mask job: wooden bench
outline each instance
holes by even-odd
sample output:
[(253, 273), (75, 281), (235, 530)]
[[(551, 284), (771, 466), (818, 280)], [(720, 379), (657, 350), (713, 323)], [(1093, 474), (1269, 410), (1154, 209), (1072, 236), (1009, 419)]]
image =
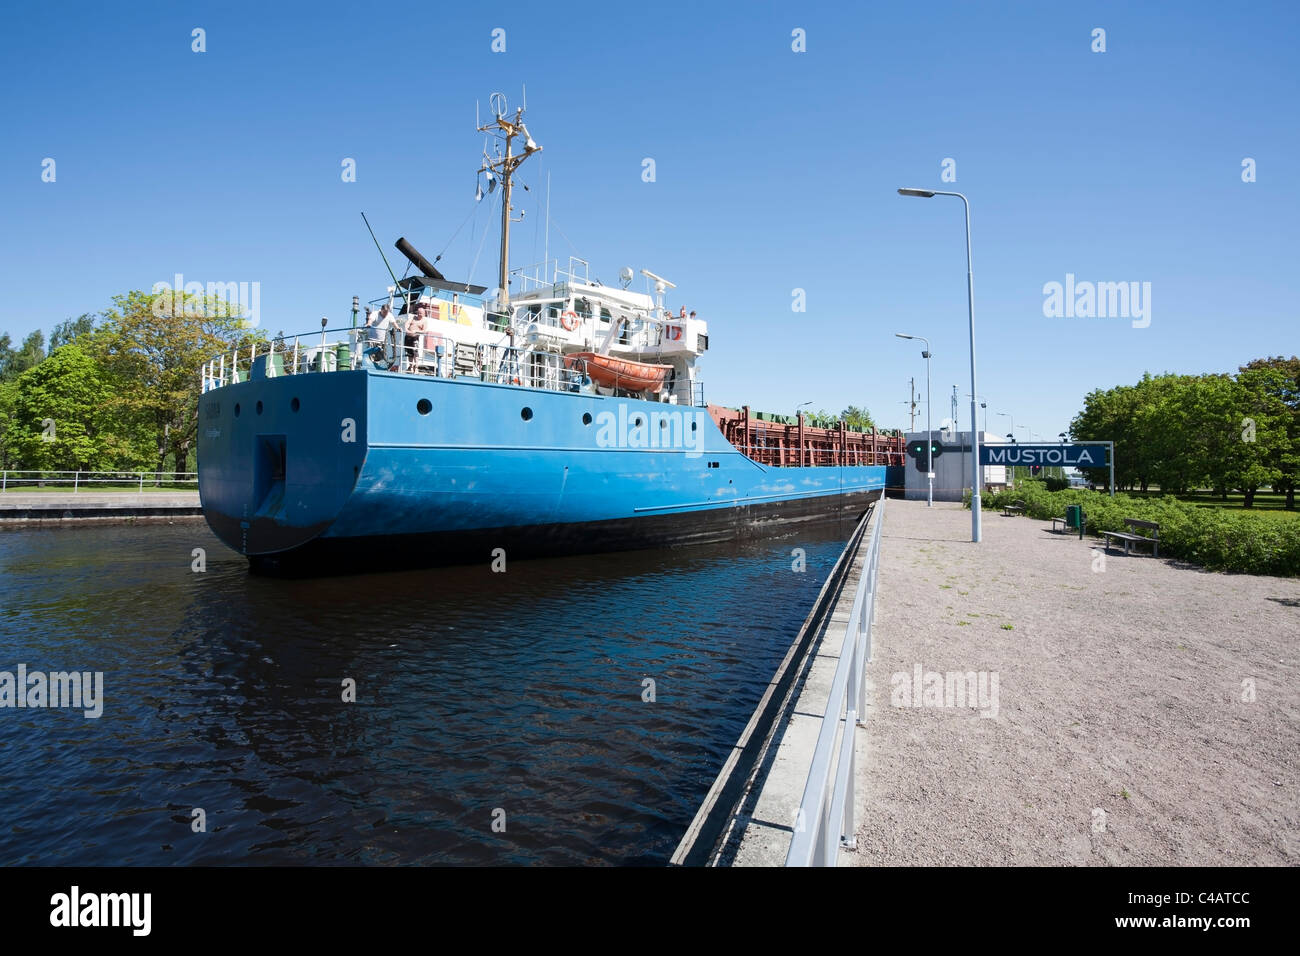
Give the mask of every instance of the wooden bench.
[(1012, 516), (1018, 514), (1024, 514), (1026, 507), (1024, 501), (1013, 503), (1009, 503), (1004, 506), (1003, 516)]
[[(1052, 519), (1052, 531), (1056, 533), (1058, 523), (1062, 533), (1072, 530), (1067, 517), (1063, 516)], [(1086, 530), (1086, 514), (1080, 509), (1080, 525), (1078, 529), (1081, 540)]]
[[(1123, 542), (1125, 555), (1129, 553), (1133, 543), (1146, 543), (1152, 545), (1152, 557), (1158, 557), (1159, 523), (1137, 519), (1125, 518), (1124, 522), (1130, 532), (1103, 532), (1106, 551), (1110, 547), (1112, 538)], [(1151, 535), (1134, 534), (1131, 529), (1150, 529)]]

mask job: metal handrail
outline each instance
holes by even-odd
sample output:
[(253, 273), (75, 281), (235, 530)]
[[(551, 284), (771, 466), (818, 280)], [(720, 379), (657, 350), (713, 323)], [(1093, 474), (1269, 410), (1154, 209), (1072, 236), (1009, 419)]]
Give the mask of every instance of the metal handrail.
[[(455, 340), (434, 329), (424, 329), (414, 347), (405, 345), (404, 332), (390, 326), (385, 334), (378, 366), (394, 371), (450, 378), (465, 374), (499, 384), (517, 384), (554, 391), (578, 391), (583, 379), (591, 380), (584, 361), (580, 370), (567, 359), (565, 365), (543, 376), (525, 375), (520, 360), (529, 349), (505, 344), (478, 344), (474, 371), (465, 373), (456, 370)], [(373, 343), (365, 326), (350, 326), (276, 337), (218, 354), (201, 367), (201, 393), (205, 393), (250, 378), (256, 361), (274, 353), (284, 357), (276, 375), (290, 375), (339, 370), (340, 366), (334, 357), (339, 346), (348, 345), (348, 364), (342, 367), (356, 369), (372, 362)], [(671, 391), (679, 403), (704, 407), (703, 383), (697, 378), (679, 378)], [(440, 339), (444, 350), (441, 357), (425, 346)], [(560, 354), (536, 351), (532, 354)]]
[[(73, 484), (73, 494), (78, 491), (81, 485), (98, 483), (115, 484), (137, 483), (138, 489), (142, 492), (146, 479), (155, 484), (197, 484), (197, 472), (115, 471), (65, 471), (15, 470), (9, 469), (0, 471), (0, 492), (9, 491), (9, 484)], [(52, 475), (71, 475), (71, 478), (47, 477)]]
[[(855, 848), (854, 797), (856, 770), (856, 726), (862, 726), (866, 703), (865, 664), (871, 660), (872, 627), (885, 500), (882, 496), (872, 508), (872, 527), (868, 547), (824, 714), (786, 860), (786, 866), (835, 866), (840, 848)], [(837, 734), (840, 738), (839, 748), (834, 745)], [(835, 839), (830, 838), (833, 830), (838, 831)]]

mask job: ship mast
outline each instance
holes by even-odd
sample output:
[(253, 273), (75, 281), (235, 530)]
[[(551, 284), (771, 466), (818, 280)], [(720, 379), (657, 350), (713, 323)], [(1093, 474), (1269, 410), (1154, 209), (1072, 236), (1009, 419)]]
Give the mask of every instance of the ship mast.
[[(495, 119), (489, 124), (477, 128), (481, 132), (489, 132), (504, 139), (504, 156), (499, 153), (495, 159), (489, 159), (485, 151), (483, 164), (477, 172), (488, 176), (490, 190), (494, 178), (499, 180), (503, 191), (499, 273), (499, 295), (497, 308), (509, 315), (508, 273), (509, 269), (509, 236), (512, 206), (513, 173), (518, 166), (530, 156), (542, 149), (532, 138), (523, 122), (524, 106), (518, 107), (513, 120), (507, 117), (505, 97), (500, 93), (494, 93), (489, 100)], [(519, 137), (524, 139), (524, 151), (517, 155), (512, 152), (513, 140)]]

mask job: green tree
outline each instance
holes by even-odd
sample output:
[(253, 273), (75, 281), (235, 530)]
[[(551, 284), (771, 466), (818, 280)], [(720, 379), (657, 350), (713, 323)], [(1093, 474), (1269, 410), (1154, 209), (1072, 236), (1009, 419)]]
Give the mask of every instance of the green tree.
[(0, 335), (0, 382), (12, 381), (24, 372), (40, 363), (46, 356), (43, 333), (39, 330), (34, 330), (24, 340), (21, 346), (16, 350), (12, 349), (9, 334)]
[[(17, 454), (11, 451), (10, 443), (13, 437), (13, 408), (16, 397), (16, 390), (13, 382), (0, 380), (0, 467), (7, 470), (17, 468), (18, 464)], [(0, 346), (4, 346), (4, 341), (0, 339)], [(7, 336), (2, 337), (7, 340)]]
[(162, 472), (170, 456), (173, 471), (185, 471), (197, 431), (197, 407), (201, 365), (218, 353), (265, 340), (261, 334), (247, 327), (240, 315), (241, 307), (213, 298), (134, 291), (114, 297), (114, 306), (103, 314), (103, 324), (91, 339), (96, 355), (115, 383), (111, 400), (116, 418), (146, 432), (153, 443), (155, 468)]
[(1178, 413), (1185, 433), (1187, 452), (1198, 463), (1211, 489), (1225, 499), (1231, 489), (1243, 492), (1245, 508), (1252, 507), (1258, 489), (1273, 482), (1278, 475), (1270, 460), (1282, 421), (1275, 408), (1259, 401), (1244, 384), (1227, 375), (1209, 375), (1200, 378), (1179, 396)]
[[(1106, 390), (1096, 389), (1085, 397), (1084, 408), (1071, 422), (1070, 433), (1076, 441), (1113, 441), (1115, 445), (1115, 481), (1119, 488), (1130, 488), (1140, 481), (1139, 471), (1131, 452), (1138, 445), (1135, 422), (1138, 403), (1137, 390), (1130, 386), (1120, 386)], [(1091, 483), (1105, 483), (1108, 479), (1108, 468), (1090, 468), (1081, 470)]]
[(1197, 387), (1199, 377), (1167, 374), (1153, 377), (1147, 373), (1136, 387), (1130, 443), (1125, 449), (1137, 474), (1137, 485), (1144, 493), (1154, 483), (1165, 493), (1184, 493), (1204, 479), (1204, 463), (1193, 448), (1189, 449), (1186, 434), (1180, 418), (1181, 401), (1189, 389)]
[(840, 414), (841, 419), (851, 426), (867, 428), (875, 428), (875, 424), (870, 414), (866, 409), (850, 405), (843, 411)]
[(1294, 356), (1289, 359), (1279, 357), (1255, 360), (1240, 368), (1237, 379), (1249, 397), (1248, 401), (1255, 410), (1251, 417), (1255, 440), (1260, 441), (1258, 414), (1264, 416), (1266, 421), (1265, 436), (1267, 463), (1274, 473), (1273, 490), (1286, 494), (1286, 508), (1295, 509), (1295, 490), (1300, 482), (1300, 359)]
[(49, 352), (53, 353), (60, 346), (78, 341), (92, 334), (95, 327), (96, 317), (92, 314), (84, 313), (76, 318), (70, 318), (56, 325), (50, 334), (49, 347)]
[(0, 404), (8, 404), (5, 448), (24, 468), (34, 470), (115, 470), (139, 466), (139, 448), (133, 448), (116, 427), (111, 404), (104, 402), (109, 389), (105, 372), (97, 361), (76, 344), (62, 346), (41, 363), (23, 372), (14, 382), (6, 384), (7, 399)]

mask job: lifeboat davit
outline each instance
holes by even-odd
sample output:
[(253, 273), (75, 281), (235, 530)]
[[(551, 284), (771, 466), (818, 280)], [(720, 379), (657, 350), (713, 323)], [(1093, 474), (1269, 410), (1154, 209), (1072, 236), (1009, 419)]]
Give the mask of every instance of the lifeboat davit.
[(666, 379), (673, 367), (666, 364), (652, 364), (617, 358), (592, 352), (576, 352), (565, 355), (564, 360), (568, 368), (580, 371), (584, 370), (596, 384), (632, 392), (656, 391), (662, 388)]

